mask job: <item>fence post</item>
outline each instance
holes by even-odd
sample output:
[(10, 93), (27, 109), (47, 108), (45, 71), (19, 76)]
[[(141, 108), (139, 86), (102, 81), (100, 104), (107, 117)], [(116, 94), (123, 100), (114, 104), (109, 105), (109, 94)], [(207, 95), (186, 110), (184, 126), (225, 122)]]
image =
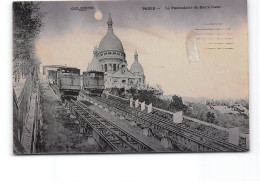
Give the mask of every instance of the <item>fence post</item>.
[(145, 109), (145, 101), (141, 103), (141, 111), (144, 111)]
[(148, 113), (152, 112), (152, 103), (148, 105)]
[(130, 107), (133, 107), (133, 98), (130, 98)]
[(173, 113), (173, 122), (176, 123), (181, 123), (183, 120), (183, 113), (184, 112), (181, 111)]
[(138, 98), (135, 102), (135, 108), (138, 108), (139, 104), (139, 102)]
[(230, 128), (229, 131), (229, 143), (236, 145), (239, 145), (239, 135), (240, 137), (239, 131), (239, 127), (233, 127), (235, 128)]

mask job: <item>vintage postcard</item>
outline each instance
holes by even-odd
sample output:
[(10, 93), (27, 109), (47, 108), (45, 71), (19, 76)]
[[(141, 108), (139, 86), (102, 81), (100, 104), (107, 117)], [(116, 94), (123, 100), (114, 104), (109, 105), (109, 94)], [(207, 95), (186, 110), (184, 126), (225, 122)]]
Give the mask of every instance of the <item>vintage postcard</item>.
[(184, 0), (156, 1), (38, 1), (34, 2), (24, 1), (13, 3), (13, 148), (15, 154), (57, 154), (102, 153), (156, 153), (171, 152), (175, 153), (210, 152), (249, 152), (249, 97), (248, 50), (247, 0)]

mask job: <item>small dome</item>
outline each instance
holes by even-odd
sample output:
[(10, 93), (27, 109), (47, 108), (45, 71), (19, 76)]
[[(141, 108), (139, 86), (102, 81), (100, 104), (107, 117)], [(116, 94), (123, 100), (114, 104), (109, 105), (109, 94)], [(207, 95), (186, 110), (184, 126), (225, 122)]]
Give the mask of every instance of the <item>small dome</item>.
[(136, 51), (135, 52), (135, 56), (134, 54), (135, 59), (134, 63), (131, 65), (130, 70), (133, 74), (135, 74), (144, 75), (144, 71), (142, 66), (138, 61), (138, 55)]
[(113, 23), (112, 20), (110, 13), (108, 19), (107, 25), (108, 23), (108, 29), (107, 33), (102, 39), (100, 42), (99, 47), (99, 52), (105, 51), (109, 51), (111, 50), (124, 52), (124, 49), (122, 44), (118, 37), (114, 34), (112, 26)]
[(98, 60), (96, 56), (97, 54), (97, 48), (96, 45), (93, 52), (94, 54), (93, 59), (91, 61), (88, 65), (87, 70), (88, 71), (93, 71), (102, 72), (102, 66)]

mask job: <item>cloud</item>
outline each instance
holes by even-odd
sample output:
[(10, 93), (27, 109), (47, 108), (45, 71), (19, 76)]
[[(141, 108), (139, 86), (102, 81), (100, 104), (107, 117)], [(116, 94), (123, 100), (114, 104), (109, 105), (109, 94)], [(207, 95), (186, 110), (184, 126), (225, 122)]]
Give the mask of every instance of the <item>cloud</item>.
[[(99, 30), (106, 22), (106, 18), (109, 12), (112, 14), (115, 23), (115, 27), (122, 29), (125, 29), (133, 27), (141, 29), (154, 26), (155, 25), (161, 27), (174, 29), (176, 31), (181, 31), (192, 28), (199, 24), (215, 22), (220, 22), (235, 27), (240, 25), (241, 20), (247, 19), (247, 0), (207, 0), (209, 1), (201, 0), (175, 0), (173, 1), (125, 1), (107, 2), (103, 1), (89, 2), (85, 1), (73, 2), (44, 2), (42, 8), (47, 14), (45, 21), (45, 27), (42, 35), (60, 35), (72, 31), (76, 27), (87, 28), (93, 31)], [(166, 7), (179, 6), (213, 6), (222, 6), (218, 9), (206, 9), (176, 10), (165, 10)], [(105, 16), (102, 20), (97, 22), (94, 16), (97, 9)], [(71, 10), (72, 7), (93, 7), (96, 9), (89, 9), (85, 11), (81, 11)], [(143, 10), (143, 7), (155, 7), (160, 9), (152, 11)]]
[[(154, 23), (155, 20), (146, 22), (145, 25), (149, 24), (149, 26), (135, 26), (142, 23), (143, 19), (148, 17), (143, 17), (139, 20), (135, 19), (131, 20), (125, 17), (136, 17), (128, 11), (120, 18), (112, 14), (114, 23), (114, 32), (122, 42), (124, 47), (129, 69), (134, 60), (134, 51), (137, 50), (139, 55), (139, 61), (143, 66), (147, 81), (152, 85), (159, 84), (161, 85), (166, 94), (176, 94), (184, 96), (197, 97), (220, 98), (248, 98), (248, 64), (247, 41), (247, 22), (246, 18), (237, 18), (236, 26), (233, 27), (232, 24), (222, 23), (231, 28), (232, 35), (234, 36), (234, 50), (217, 50), (213, 51), (205, 49), (208, 45), (202, 40), (197, 41), (200, 57), (200, 62), (192, 63), (188, 61), (185, 44), (187, 35), (194, 27), (182, 29), (175, 29), (171, 26), (167, 26), (165, 22), (171, 22), (166, 16), (161, 19), (164, 25)], [(55, 28), (48, 28), (53, 34), (42, 34), (37, 44), (37, 53), (43, 65), (56, 64), (67, 65), (80, 68), (84, 72), (93, 56), (93, 51), (94, 45), (98, 45), (103, 36), (106, 34), (106, 20), (97, 21), (92, 17), (85, 16), (92, 20), (86, 20), (87, 24), (83, 26), (79, 26), (81, 21), (71, 22), (75, 18), (65, 18), (69, 26), (60, 34), (54, 34)], [(110, 11), (111, 5), (104, 6), (105, 5), (99, 4), (100, 11), (105, 7)], [(205, 24), (197, 22), (195, 27), (200, 27)], [(239, 6), (242, 6), (244, 1), (237, 1)], [(54, 17), (57, 21), (61, 18)], [(129, 9), (121, 8), (121, 11)], [(50, 27), (55, 26), (51, 22)], [(81, 14), (76, 16), (83, 16)]]

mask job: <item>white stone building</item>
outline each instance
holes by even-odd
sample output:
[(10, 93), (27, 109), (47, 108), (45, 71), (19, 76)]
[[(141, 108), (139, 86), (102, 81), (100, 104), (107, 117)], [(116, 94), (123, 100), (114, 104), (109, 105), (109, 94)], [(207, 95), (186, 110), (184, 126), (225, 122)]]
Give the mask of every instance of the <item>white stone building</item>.
[(97, 68), (94, 66), (92, 66), (97, 64), (96, 60), (99, 61), (98, 65), (100, 64), (104, 73), (105, 77), (105, 88), (113, 88), (113, 87), (129, 89), (130, 87), (139, 89), (145, 87), (145, 77), (143, 68), (138, 60), (138, 55), (136, 51), (134, 55), (135, 59), (134, 63), (131, 66), (129, 71), (126, 59), (126, 55), (122, 44), (118, 37), (114, 34), (112, 25), (113, 25), (112, 19), (110, 15), (109, 15), (107, 23), (108, 27), (106, 35), (102, 39), (97, 49), (95, 46), (94, 53), (94, 57), (89, 64), (91, 67), (88, 66), (88, 70), (91, 68)]

